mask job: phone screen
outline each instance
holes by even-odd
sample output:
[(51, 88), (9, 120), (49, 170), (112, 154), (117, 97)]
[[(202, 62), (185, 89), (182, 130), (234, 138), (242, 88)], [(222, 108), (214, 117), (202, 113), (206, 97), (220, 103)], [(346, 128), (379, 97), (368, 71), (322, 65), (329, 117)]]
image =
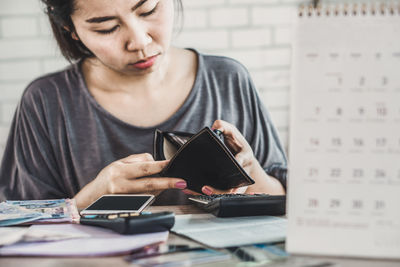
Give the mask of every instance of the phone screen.
[(84, 210), (82, 212), (84, 213), (92, 211), (108, 211), (113, 212), (111, 211), (119, 212), (130, 211), (128, 212), (136, 211), (140, 211), (150, 204), (155, 197), (152, 195), (104, 195), (97, 200)]

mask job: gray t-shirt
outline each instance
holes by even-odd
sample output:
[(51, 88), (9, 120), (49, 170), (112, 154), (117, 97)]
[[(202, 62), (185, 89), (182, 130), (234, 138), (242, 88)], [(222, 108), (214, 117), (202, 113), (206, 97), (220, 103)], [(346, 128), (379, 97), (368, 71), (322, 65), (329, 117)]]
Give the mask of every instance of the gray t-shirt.
[[(10, 199), (36, 199), (71, 198), (82, 188), (96, 177), (100, 170), (112, 162), (132, 154), (147, 152), (153, 154), (153, 138), (155, 130), (170, 131), (197, 132), (205, 126), (211, 126), (216, 119), (222, 119), (235, 125), (250, 144), (256, 157), (267, 173), (279, 179), (286, 186), (286, 158), (275, 129), (272, 124), (270, 118), (259, 97), (246, 69), (238, 62), (225, 57), (204, 55), (197, 52), (198, 56), (198, 69), (193, 88), (184, 103), (175, 114), (164, 122), (153, 127), (137, 127), (122, 121), (112, 115), (99, 105), (87, 89), (82, 72), (80, 63), (72, 65), (66, 70), (42, 77), (32, 82), (25, 91), (15, 114), (0, 170), (0, 200)], [(178, 190), (167, 190), (158, 198), (158, 204), (176, 204), (185, 202), (186, 197)]]

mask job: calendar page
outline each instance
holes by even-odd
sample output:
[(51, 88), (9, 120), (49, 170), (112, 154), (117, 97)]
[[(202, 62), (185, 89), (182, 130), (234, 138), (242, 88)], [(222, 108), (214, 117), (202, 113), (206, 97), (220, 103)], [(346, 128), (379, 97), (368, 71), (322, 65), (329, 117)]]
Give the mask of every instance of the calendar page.
[(372, 5), (342, 5), (306, 10), (300, 13), (295, 25), (295, 37), (291, 103), (290, 144), (289, 152), (290, 168), (288, 184), (288, 215), (289, 221), (287, 250), (294, 253), (383, 258), (400, 258), (400, 2), (394, 2), (392, 6)]

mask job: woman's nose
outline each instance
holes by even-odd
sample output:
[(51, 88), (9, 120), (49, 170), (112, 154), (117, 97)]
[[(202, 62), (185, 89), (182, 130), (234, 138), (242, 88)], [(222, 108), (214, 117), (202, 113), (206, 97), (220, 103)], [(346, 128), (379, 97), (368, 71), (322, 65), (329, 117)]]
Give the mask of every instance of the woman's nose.
[(126, 50), (131, 51), (143, 50), (146, 46), (152, 42), (152, 39), (147, 29), (143, 25), (137, 24), (133, 24), (128, 26), (128, 30), (126, 46)]

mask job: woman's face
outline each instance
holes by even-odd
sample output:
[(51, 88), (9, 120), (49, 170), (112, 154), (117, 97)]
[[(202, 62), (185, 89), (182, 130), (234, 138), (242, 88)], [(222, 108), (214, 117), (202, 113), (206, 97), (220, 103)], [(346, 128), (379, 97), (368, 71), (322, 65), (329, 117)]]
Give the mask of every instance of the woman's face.
[(77, 36), (73, 34), (73, 38), (79, 38), (83, 43), (96, 57), (103, 65), (116, 71), (127, 74), (141, 74), (151, 72), (158, 68), (163, 61), (169, 49), (173, 29), (174, 7), (173, 0), (75, 0), (76, 10), (71, 17), (74, 24)]

